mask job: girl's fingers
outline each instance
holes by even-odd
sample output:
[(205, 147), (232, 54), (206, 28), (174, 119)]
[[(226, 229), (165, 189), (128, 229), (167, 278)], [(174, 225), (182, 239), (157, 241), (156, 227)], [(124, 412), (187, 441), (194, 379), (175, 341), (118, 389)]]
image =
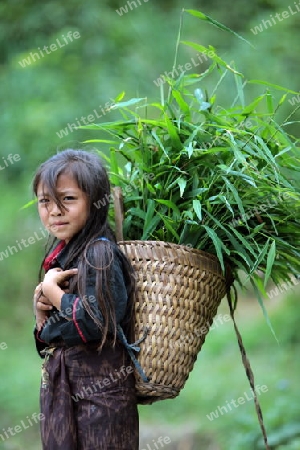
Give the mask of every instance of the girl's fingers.
[(42, 290), (42, 283), (39, 283), (36, 287), (34, 292), (36, 293)]
[(40, 301), (38, 301), (36, 305), (37, 309), (43, 310), (46, 311), (44, 310), (49, 310), (53, 309), (53, 306), (50, 304), (46, 304)]
[(44, 304), (52, 305), (50, 304), (52, 304), (48, 298), (43, 295), (41, 295), (38, 299), (38, 301)]
[(64, 276), (62, 277), (69, 277), (74, 275), (78, 273), (78, 269), (76, 267), (75, 269), (71, 269), (63, 271), (62, 275)]

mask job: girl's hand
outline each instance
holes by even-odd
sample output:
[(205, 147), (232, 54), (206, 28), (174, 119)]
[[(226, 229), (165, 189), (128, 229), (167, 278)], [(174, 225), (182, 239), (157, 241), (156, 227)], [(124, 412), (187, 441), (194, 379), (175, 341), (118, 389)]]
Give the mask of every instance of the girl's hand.
[(33, 303), (34, 312), (36, 319), (36, 325), (39, 332), (48, 316), (49, 316), (49, 311), (53, 309), (53, 307), (48, 298), (43, 295), (42, 288), (42, 283), (40, 283), (36, 288), (34, 292)]
[(68, 279), (72, 276), (76, 275), (78, 273), (78, 269), (71, 269), (63, 271), (63, 270), (59, 268), (55, 268), (49, 270), (45, 275), (44, 279), (42, 283), (42, 291), (44, 296), (49, 299), (50, 303), (60, 310), (61, 298), (65, 292), (64, 288), (66, 287), (66, 283)]
[(63, 271), (62, 269), (58, 268), (53, 268), (55, 269), (50, 269), (45, 275), (42, 285), (43, 294), (47, 297), (50, 297), (49, 292), (54, 286), (64, 287), (66, 285), (66, 281), (71, 277), (78, 273), (78, 269), (72, 269)]

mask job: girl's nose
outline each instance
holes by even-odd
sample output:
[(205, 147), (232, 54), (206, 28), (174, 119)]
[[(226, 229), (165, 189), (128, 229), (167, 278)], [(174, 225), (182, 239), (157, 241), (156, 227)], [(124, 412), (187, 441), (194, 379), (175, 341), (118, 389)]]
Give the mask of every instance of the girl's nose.
[(58, 205), (54, 202), (51, 202), (50, 209), (50, 214), (53, 215), (62, 215), (62, 212)]

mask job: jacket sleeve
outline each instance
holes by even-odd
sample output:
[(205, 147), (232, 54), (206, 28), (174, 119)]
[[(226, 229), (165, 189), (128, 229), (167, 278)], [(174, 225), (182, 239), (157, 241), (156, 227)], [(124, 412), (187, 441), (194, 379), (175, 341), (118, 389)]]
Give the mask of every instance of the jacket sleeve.
[[(85, 309), (82, 298), (75, 294), (66, 294), (62, 295), (60, 316), (68, 320), (60, 325), (60, 329), (61, 337), (68, 346), (76, 345), (80, 343), (85, 343), (89, 341), (101, 339), (101, 332), (94, 320)], [(120, 261), (115, 253), (111, 276), (111, 284), (112, 296), (115, 302), (116, 322), (120, 323), (124, 317), (127, 304), (127, 293)], [(86, 298), (93, 314), (99, 321), (103, 322), (103, 318), (98, 305), (97, 295), (95, 291), (96, 277), (96, 270), (91, 268), (88, 273), (86, 291)]]
[(37, 328), (35, 326), (34, 331), (34, 336), (36, 347), (36, 349), (39, 354), (43, 359), (45, 356), (41, 354), (41, 351), (48, 347), (48, 346), (49, 345), (40, 338), (40, 334), (42, 330), (42, 329), (38, 332)]

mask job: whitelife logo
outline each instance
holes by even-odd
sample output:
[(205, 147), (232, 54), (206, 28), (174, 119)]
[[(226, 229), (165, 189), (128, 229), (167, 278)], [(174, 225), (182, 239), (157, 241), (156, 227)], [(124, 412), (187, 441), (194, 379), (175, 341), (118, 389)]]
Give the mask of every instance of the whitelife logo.
[[(211, 413), (206, 415), (207, 418), (211, 421), (220, 417), (220, 415), (222, 416), (230, 411), (232, 411), (232, 407), (237, 408), (241, 405), (245, 404), (247, 402), (245, 401), (250, 401), (254, 399), (254, 393), (252, 389), (250, 389), (250, 393), (249, 397), (247, 392), (244, 392), (244, 396), (242, 396), (235, 400), (233, 398), (230, 402), (226, 401), (226, 405), (220, 406), (218, 406), (216, 410), (211, 412)], [(259, 386), (261, 385), (256, 385), (255, 387), (255, 391), (258, 396), (268, 391), (268, 387), (265, 385)]]
[(255, 35), (264, 31), (264, 29), (268, 29), (270, 27), (277, 24), (277, 23), (289, 18), (291, 16), (296, 14), (300, 12), (300, 2), (298, 3), (294, 2), (294, 4), (296, 11), (295, 10), (294, 11), (292, 6), (288, 6), (288, 10), (286, 10), (281, 13), (277, 13), (276, 12), (275, 17), (271, 14), (270, 15), (270, 21), (269, 19), (265, 20), (262, 20), (261, 24), (256, 26), (250, 30)]
[[(13, 165), (15, 161), (16, 162), (20, 161), (21, 158), (19, 154), (15, 154), (15, 155), (10, 154), (6, 157), (2, 157), (2, 161), (0, 165), (0, 171), (4, 170), (6, 168), (10, 166), (8, 165)], [(3, 164), (4, 166), (1, 165)]]
[(21, 241), (17, 240), (15, 242), (16, 245), (8, 246), (5, 250), (0, 252), (0, 261), (2, 261), (7, 258), (11, 255), (11, 256), (26, 248), (40, 240), (46, 239), (48, 236), (47, 232), (41, 228), (40, 229), (41, 233), (41, 237), (35, 230), (34, 235), (35, 236), (31, 236), (26, 239), (21, 239)]
[(56, 39), (56, 43), (52, 43), (49, 47), (45, 45), (42, 50), (39, 46), (38, 49), (39, 53), (36, 53), (30, 52), (30, 56), (26, 58), (19, 62), (22, 68), (23, 68), (32, 64), (31, 63), (36, 61), (36, 59), (40, 60), (42, 58), (40, 57), (45, 57), (44, 51), (48, 55), (54, 52), (60, 48), (62, 48), (69, 44), (71, 42), (73, 42), (73, 39), (78, 39), (81, 37), (79, 32), (77, 31), (73, 32), (69, 31), (66, 36), (62, 34), (62, 39)]
[(30, 418), (29, 416), (25, 416), (27, 420), (21, 420), (20, 425), (16, 425), (13, 427), (8, 427), (7, 429), (3, 429), (0, 434), (0, 438), (3, 442), (11, 437), (16, 435), (16, 433), (19, 433), (33, 426), (39, 422), (45, 419), (44, 415), (40, 413), (33, 413)]
[[(143, 4), (140, 0), (134, 1), (130, 1), (128, 0), (126, 4), (119, 9), (116, 10), (116, 11), (119, 16), (123, 16), (123, 14), (127, 14), (129, 12), (128, 5), (131, 11), (137, 8)], [(144, 3), (146, 3), (150, 0), (143, 0)]]
[[(115, 103), (113, 102), (107, 102), (104, 106), (100, 105), (99, 106), (100, 111), (95, 110), (94, 108), (93, 113), (86, 116), (82, 116), (78, 120), (77, 116), (76, 119), (75, 117), (76, 123), (68, 123), (66, 128), (62, 129), (58, 132), (56, 132), (56, 134), (60, 139), (64, 137), (68, 136), (68, 134), (72, 132), (78, 128), (82, 126), (92, 124), (90, 123), (95, 123), (96, 118), (100, 118), (107, 114), (109, 112), (110, 112)], [(100, 114), (101, 110), (102, 114)]]
[(300, 94), (296, 95), (298, 96), (295, 96), (288, 100), (291, 105), (294, 106), (299, 103), (300, 103)]
[(190, 62), (188, 62), (183, 65), (180, 64), (170, 72), (166, 71), (162, 74), (155, 80), (153, 80), (154, 84), (158, 87), (159, 87), (165, 83), (167, 78), (171, 78), (174, 79), (176, 75), (177, 78), (178, 77), (185, 71), (190, 71), (193, 67), (197, 67), (206, 62), (210, 59), (214, 58), (217, 55), (212, 51), (207, 51), (209, 52), (198, 53), (195, 58), (191, 58)]

